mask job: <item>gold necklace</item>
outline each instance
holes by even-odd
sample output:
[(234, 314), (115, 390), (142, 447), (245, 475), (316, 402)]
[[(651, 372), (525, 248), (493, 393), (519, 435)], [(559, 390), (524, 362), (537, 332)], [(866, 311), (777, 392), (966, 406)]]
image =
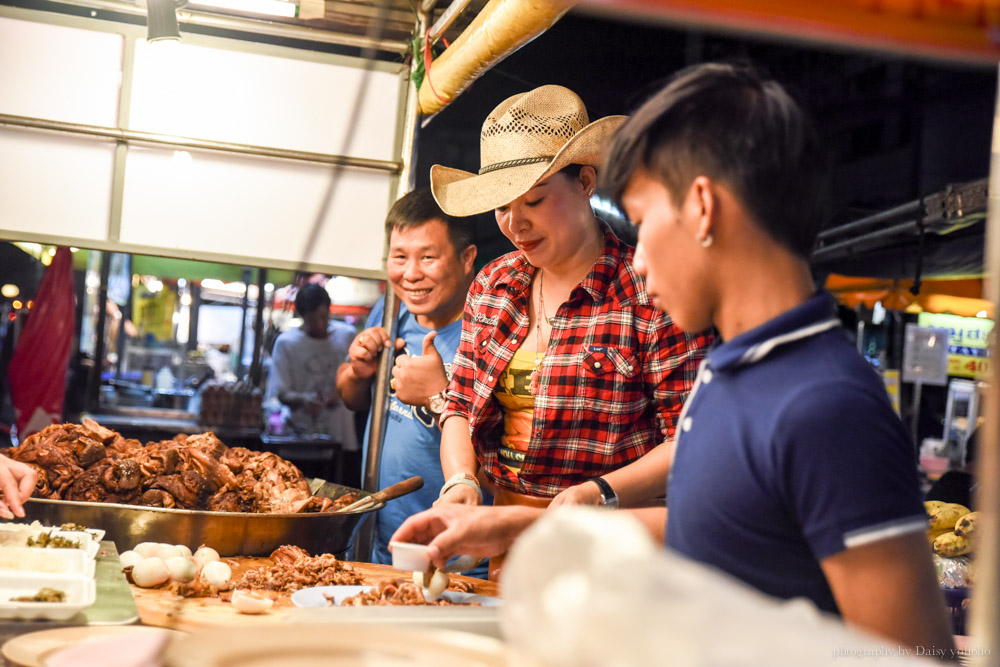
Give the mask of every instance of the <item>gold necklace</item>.
[(539, 296), (536, 311), (536, 347), (534, 363), (534, 367), (529, 376), (529, 390), (532, 395), (538, 395), (538, 382), (540, 374), (541, 361), (543, 356), (541, 353), (541, 323), (543, 316), (550, 326), (552, 326), (552, 320), (548, 318), (545, 310), (543, 292), (544, 282), (544, 273), (542, 269), (539, 270)]

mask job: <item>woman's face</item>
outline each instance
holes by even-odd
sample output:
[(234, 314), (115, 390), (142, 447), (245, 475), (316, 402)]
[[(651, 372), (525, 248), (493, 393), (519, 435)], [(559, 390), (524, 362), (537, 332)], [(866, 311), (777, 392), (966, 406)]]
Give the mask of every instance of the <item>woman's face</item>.
[(578, 177), (557, 173), (540, 182), (522, 196), (506, 205), (495, 209), (495, 216), (500, 230), (526, 257), (532, 265), (543, 268), (557, 264), (573, 255), (594, 221), (589, 201), (596, 183), (596, 172), (592, 167), (584, 166)]

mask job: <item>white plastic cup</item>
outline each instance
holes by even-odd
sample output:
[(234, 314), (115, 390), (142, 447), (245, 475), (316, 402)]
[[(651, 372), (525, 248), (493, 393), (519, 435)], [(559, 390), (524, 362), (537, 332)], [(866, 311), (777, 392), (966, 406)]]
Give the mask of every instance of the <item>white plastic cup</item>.
[(418, 571), (423, 572), (429, 569), (431, 562), (428, 552), (427, 545), (408, 543), (394, 541), (390, 543), (392, 558), (392, 564), (394, 568), (406, 571)]

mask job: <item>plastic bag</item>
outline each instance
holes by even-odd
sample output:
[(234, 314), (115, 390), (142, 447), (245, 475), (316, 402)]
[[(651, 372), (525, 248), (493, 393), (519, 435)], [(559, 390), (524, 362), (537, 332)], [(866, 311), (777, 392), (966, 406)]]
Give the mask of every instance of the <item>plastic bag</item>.
[(839, 619), (821, 613), (807, 600), (775, 600), (728, 576), (667, 551), (652, 541), (643, 527), (626, 512), (562, 506), (548, 513), (518, 539), (505, 562), (502, 579), (505, 600), (501, 615), (504, 635), (517, 649), (555, 667), (569, 666), (632, 667), (663, 665), (730, 667), (765, 664), (770, 667), (833, 664), (844, 658), (875, 657), (882, 664), (915, 659), (900, 657), (897, 642), (869, 637), (845, 626)]

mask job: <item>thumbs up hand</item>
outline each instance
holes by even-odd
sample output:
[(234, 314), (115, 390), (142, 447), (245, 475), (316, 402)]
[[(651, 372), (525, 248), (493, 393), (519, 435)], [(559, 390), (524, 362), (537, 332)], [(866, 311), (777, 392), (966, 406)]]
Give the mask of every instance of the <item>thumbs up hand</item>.
[(422, 345), (422, 352), (421, 356), (399, 355), (392, 370), (393, 386), (397, 398), (406, 404), (425, 407), (429, 398), (445, 389), (448, 384), (448, 380), (441, 355), (432, 343), (438, 332), (432, 331), (425, 336)]
[[(432, 357), (441, 362), (441, 357), (433, 343), (438, 331), (430, 331), (425, 337), (422, 344), (422, 356), (427, 357)], [(443, 367), (443, 361), (442, 363), (442, 369)]]

